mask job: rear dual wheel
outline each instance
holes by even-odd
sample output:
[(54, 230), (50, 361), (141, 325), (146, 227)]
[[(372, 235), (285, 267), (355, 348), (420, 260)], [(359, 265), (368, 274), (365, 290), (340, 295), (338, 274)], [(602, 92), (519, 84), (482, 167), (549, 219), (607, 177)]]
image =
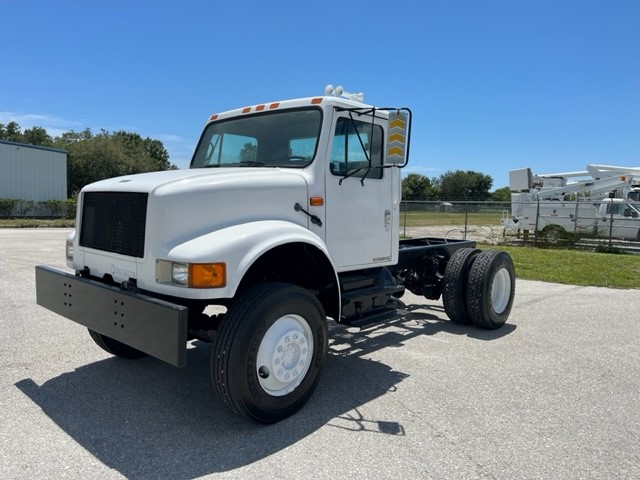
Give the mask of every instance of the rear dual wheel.
[(515, 291), (515, 271), (511, 257), (505, 251), (487, 250), (478, 255), (469, 272), (467, 295), (467, 308), (472, 321), (476, 326), (487, 329), (496, 329), (502, 326), (508, 318), (512, 307)]
[(501, 327), (506, 321), (510, 313), (513, 302), (515, 290), (515, 270), (510, 256), (505, 252), (493, 250), (481, 251), (470, 248), (463, 248), (455, 252), (451, 257), (446, 267), (443, 282), (443, 303), (447, 316), (456, 323), (465, 324), (472, 323), (480, 328), (493, 329)]
[(472, 248), (463, 248), (454, 252), (447, 264), (443, 280), (442, 299), (446, 314), (454, 322), (460, 324), (471, 324), (471, 319), (468, 313), (466, 305), (466, 296), (469, 271), (478, 254), (482, 251)]

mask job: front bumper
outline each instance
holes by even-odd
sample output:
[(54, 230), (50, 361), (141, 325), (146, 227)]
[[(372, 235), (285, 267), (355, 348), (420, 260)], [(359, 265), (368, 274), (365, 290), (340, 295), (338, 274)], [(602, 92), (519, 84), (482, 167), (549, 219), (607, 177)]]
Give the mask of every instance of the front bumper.
[(178, 367), (186, 366), (187, 325), (188, 308), (183, 306), (160, 300), (138, 293), (134, 293), (44, 266), (36, 266), (36, 295), (38, 304), (88, 328)]

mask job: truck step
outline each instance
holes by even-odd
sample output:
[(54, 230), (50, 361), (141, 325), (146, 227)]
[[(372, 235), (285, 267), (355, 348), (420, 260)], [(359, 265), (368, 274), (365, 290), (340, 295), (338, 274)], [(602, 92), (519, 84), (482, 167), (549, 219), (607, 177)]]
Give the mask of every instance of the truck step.
[(394, 321), (398, 320), (407, 315), (410, 311), (403, 309), (396, 308), (392, 309), (387, 309), (375, 310), (364, 316), (357, 318), (350, 318), (343, 321), (344, 324), (359, 328), (360, 331), (375, 327), (381, 324), (389, 324)]
[(369, 288), (365, 288), (353, 291), (343, 292), (342, 297), (342, 302), (343, 306), (359, 301), (363, 302), (366, 300), (372, 301), (376, 298), (383, 298), (394, 295), (400, 296), (405, 290), (404, 286), (392, 285), (385, 286), (377, 286)]

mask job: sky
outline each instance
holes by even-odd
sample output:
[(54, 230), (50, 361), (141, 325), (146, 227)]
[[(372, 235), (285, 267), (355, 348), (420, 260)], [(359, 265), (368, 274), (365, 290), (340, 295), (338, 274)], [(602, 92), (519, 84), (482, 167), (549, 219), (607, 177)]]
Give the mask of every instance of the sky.
[(584, 170), (589, 163), (640, 167), (640, 0), (477, 0), (333, 1), (238, 0), (231, 2), (188, 0), (180, 1), (0, 0), (0, 124), (15, 121), (24, 129), (40, 125), (53, 136), (72, 130), (124, 130), (162, 141), (175, 165), (186, 169), (205, 122), (211, 114), (243, 106), (292, 98), (321, 95), (326, 84), (341, 85), (349, 92), (363, 92), (365, 102), (379, 106), (411, 108), (413, 115), (410, 162), (402, 174), (418, 173), (433, 179), (448, 171), (471, 170), (492, 176), (494, 189), (508, 186), (508, 170), (530, 167), (535, 174)]

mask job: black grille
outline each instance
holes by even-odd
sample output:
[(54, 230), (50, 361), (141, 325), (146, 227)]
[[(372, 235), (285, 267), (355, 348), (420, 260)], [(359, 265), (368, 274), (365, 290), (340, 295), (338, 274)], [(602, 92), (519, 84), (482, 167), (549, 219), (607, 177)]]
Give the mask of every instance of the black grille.
[(136, 257), (143, 258), (144, 248), (147, 199), (148, 195), (144, 193), (114, 192), (88, 192), (84, 194), (80, 246)]

